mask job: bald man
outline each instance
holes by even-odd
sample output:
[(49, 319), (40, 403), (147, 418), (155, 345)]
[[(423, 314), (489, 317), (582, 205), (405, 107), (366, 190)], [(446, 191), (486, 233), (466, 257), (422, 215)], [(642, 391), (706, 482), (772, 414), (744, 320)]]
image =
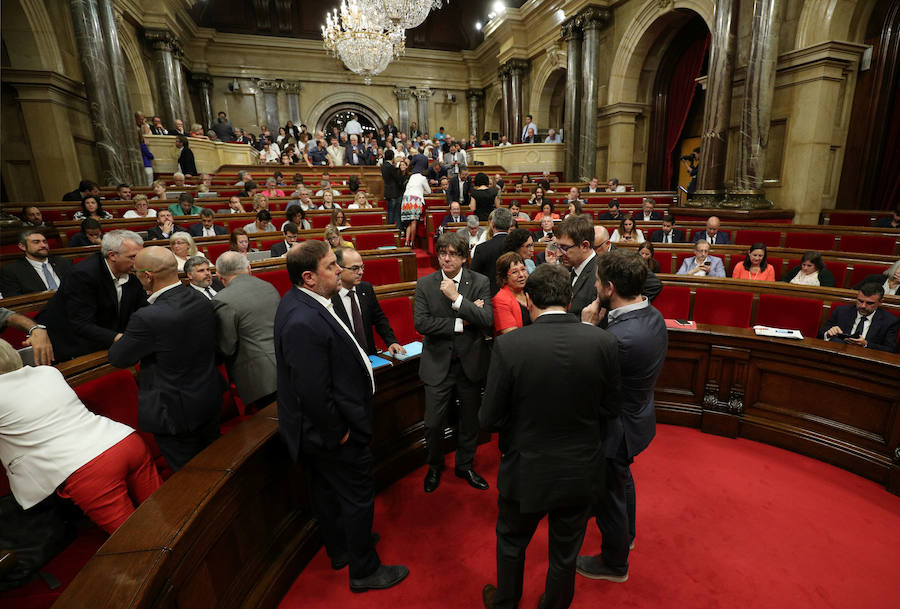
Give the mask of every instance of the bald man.
[(148, 295), (148, 305), (132, 315), (121, 338), (109, 348), (109, 362), (116, 367), (127, 368), (140, 362), (138, 409), (138, 428), (152, 433), (161, 452), (173, 471), (177, 471), (219, 436), (219, 415), (225, 384), (215, 365), (216, 341), (216, 318), (210, 301), (197, 291), (179, 281), (176, 258), (169, 249), (154, 246), (142, 249), (134, 260), (134, 272)]

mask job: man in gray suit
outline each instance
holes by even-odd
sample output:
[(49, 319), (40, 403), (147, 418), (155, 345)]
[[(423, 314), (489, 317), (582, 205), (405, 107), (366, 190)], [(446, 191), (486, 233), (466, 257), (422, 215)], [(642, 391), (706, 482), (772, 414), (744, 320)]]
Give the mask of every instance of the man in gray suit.
[(275, 400), (277, 380), (274, 341), (274, 318), (281, 299), (278, 291), (273, 285), (250, 274), (250, 264), (245, 256), (237, 252), (225, 252), (216, 259), (216, 272), (225, 287), (211, 300), (218, 321), (218, 351), (224, 355), (228, 377), (235, 385), (242, 401), (248, 406), (263, 408)]
[(444, 233), (437, 241), (438, 260), (441, 270), (420, 279), (416, 286), (414, 316), (415, 329), (425, 337), (418, 373), (424, 384), (426, 401), (424, 422), (429, 468), (424, 485), (426, 492), (432, 492), (438, 487), (444, 464), (443, 440), (444, 436), (444, 416), (455, 395), (460, 403), (455, 474), (477, 489), (486, 491), (488, 484), (473, 468), (479, 429), (478, 412), (481, 401), (481, 390), (489, 363), (490, 351), (485, 339), (493, 333), (493, 320), (489, 282), (484, 276), (463, 268), (469, 250), (467, 238), (457, 233)]

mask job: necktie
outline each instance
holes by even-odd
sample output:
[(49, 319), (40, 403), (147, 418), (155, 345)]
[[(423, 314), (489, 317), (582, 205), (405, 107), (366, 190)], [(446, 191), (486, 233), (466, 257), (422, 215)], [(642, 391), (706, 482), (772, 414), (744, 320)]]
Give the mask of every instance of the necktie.
[(571, 277), (571, 281), (573, 285), (576, 281), (578, 276), (576, 271), (574, 267), (570, 270)]
[(205, 287), (207, 288), (204, 288), (205, 293), (209, 299), (212, 299), (213, 298), (213, 294), (211, 292), (209, 287)]
[(46, 280), (47, 284), (49, 290), (57, 290), (58, 286), (57, 282), (54, 278), (48, 263), (44, 262), (42, 265), (43, 273)]
[(852, 337), (859, 338), (862, 334), (865, 324), (869, 318), (865, 317), (860, 317), (859, 321), (856, 324), (851, 334)]
[(672, 243), (671, 239), (672, 239), (671, 233), (670, 232), (667, 236), (666, 234), (666, 243)]
[(709, 242), (711, 245), (715, 244), (716, 240), (716, 236), (714, 235), (710, 237), (709, 238)]
[(363, 327), (363, 323), (359, 306), (357, 301), (355, 289), (351, 289), (349, 292), (351, 304), (351, 312), (354, 334), (356, 338), (363, 350), (368, 352), (368, 345), (365, 332)]

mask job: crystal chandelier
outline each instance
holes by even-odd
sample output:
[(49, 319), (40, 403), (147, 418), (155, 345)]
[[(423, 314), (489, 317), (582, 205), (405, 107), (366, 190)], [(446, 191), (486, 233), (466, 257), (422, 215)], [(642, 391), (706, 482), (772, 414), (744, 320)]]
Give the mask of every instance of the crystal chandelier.
[(386, 29), (411, 29), (419, 26), (425, 21), (432, 8), (440, 8), (442, 0), (362, 0), (369, 14), (376, 18), (380, 18)]
[(325, 48), (335, 56), (341, 59), (348, 69), (363, 76), (365, 85), (371, 84), (371, 77), (382, 72), (394, 57), (402, 54), (405, 48), (405, 31), (386, 27), (382, 13), (374, 13), (365, 0), (342, 0), (340, 8), (327, 15), (326, 24), (321, 28)]

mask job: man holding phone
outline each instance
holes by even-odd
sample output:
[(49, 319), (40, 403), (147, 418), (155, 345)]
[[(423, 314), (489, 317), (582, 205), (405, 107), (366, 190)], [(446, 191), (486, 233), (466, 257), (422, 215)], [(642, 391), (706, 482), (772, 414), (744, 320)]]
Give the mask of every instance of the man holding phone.
[(870, 348), (893, 353), (897, 351), (897, 339), (899, 319), (886, 311), (879, 309), (884, 293), (883, 287), (874, 281), (861, 286), (855, 303), (833, 308), (831, 316), (819, 333), (819, 337), (826, 340), (843, 342), (866, 348)]
[(714, 256), (710, 255), (710, 244), (705, 240), (701, 239), (695, 243), (694, 252), (694, 256), (685, 259), (677, 272), (680, 275), (706, 276), (715, 277), (726, 277), (724, 266), (722, 259)]

